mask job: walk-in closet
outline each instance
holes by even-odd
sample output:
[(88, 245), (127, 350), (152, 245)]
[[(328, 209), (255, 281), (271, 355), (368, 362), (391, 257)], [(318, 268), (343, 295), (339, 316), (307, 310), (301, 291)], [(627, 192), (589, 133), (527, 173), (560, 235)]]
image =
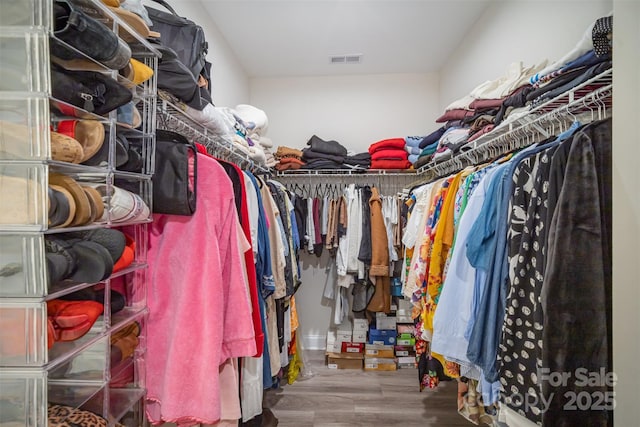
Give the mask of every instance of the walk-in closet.
[(640, 4), (637, 0), (179, 0), (2, 0), (0, 10), (0, 427), (324, 427), (353, 426), (628, 427), (637, 425), (640, 346), (639, 192)]

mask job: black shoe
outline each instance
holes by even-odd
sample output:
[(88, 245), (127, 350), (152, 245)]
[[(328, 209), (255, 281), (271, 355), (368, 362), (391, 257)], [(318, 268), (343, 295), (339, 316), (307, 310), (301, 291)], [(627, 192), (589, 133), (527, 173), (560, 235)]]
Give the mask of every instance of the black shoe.
[(112, 69), (118, 70), (127, 66), (131, 57), (131, 51), (128, 45), (121, 40), (112, 30), (99, 21), (89, 16), (66, 0), (57, 0), (53, 6), (54, 20), (54, 36), (51, 41), (51, 52), (53, 56), (66, 60), (81, 58), (83, 57), (58, 41), (61, 40), (79, 51)]

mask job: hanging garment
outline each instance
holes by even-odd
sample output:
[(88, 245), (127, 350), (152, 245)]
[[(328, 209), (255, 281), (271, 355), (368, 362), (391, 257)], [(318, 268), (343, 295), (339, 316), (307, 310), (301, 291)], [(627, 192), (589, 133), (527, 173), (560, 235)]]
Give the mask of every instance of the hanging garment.
[[(472, 229), (467, 249), (467, 255), (475, 268), (483, 270), (486, 275), (476, 280), (475, 291), (480, 298), (475, 306), (470, 324), (471, 332), (467, 357), (481, 368), (486, 379), (492, 383), (498, 380), (496, 361), (498, 347), (504, 316), (506, 294), (503, 264), (506, 270), (506, 234), (508, 207), (508, 200), (510, 196), (513, 171), (522, 159), (536, 150), (540, 150), (539, 145), (526, 148), (498, 168), (502, 170), (494, 175), (482, 211)], [(495, 402), (485, 401), (489, 404)]]
[(377, 187), (372, 187), (372, 195), (369, 201), (371, 216), (371, 229), (372, 259), (369, 272), (371, 280), (375, 283), (375, 292), (366, 309), (377, 312), (389, 312), (391, 308), (391, 302), (389, 272), (389, 254), (388, 249), (387, 236), (382, 213), (382, 205), (379, 193)]
[(358, 255), (358, 260), (362, 262), (366, 265), (370, 265), (372, 256), (371, 253), (372, 250), (371, 245), (371, 233), (370, 210), (369, 201), (371, 197), (371, 188), (368, 186), (364, 186), (361, 190), (363, 204), (362, 202), (361, 240)]
[(308, 253), (314, 253), (314, 249), (316, 244), (315, 221), (314, 212), (314, 198), (310, 197), (307, 200), (307, 227), (306, 234), (308, 238), (308, 244), (307, 249)]
[[(262, 348), (262, 356), (259, 364), (252, 362), (248, 364), (250, 372), (246, 376), (242, 375), (243, 386), (246, 387), (246, 396), (251, 397), (262, 396), (262, 389), (272, 387), (272, 379), (270, 375), (270, 358), (268, 346), (268, 341), (267, 324), (265, 298), (275, 292), (275, 287), (274, 278), (272, 272), (272, 264), (270, 248), (270, 243), (268, 231), (268, 222), (260, 191), (260, 186), (256, 177), (247, 172), (246, 174), (249, 178), (256, 192), (258, 204), (258, 256), (254, 259), (256, 275), (258, 282), (258, 291), (259, 313), (261, 324), (261, 330), (264, 337)], [(256, 381), (261, 379), (261, 383), (254, 382), (247, 385), (253, 377)]]
[(275, 299), (273, 294), (266, 299), (266, 311), (268, 334), (268, 342), (270, 362), (270, 377), (276, 377), (280, 371), (281, 367), (280, 358), (280, 349), (278, 329), (278, 324)]
[(240, 388), (240, 392), (242, 413), (242, 421), (246, 422), (254, 418), (262, 413), (263, 389), (263, 355), (257, 358), (249, 357), (242, 358), (242, 366), (241, 373), (242, 383)]
[[(509, 246), (508, 262), (509, 266), (505, 320), (503, 326), (499, 352), (500, 368), (500, 379), (505, 399), (504, 403), (536, 424), (541, 422), (540, 384), (537, 375), (541, 367), (542, 345), (542, 313), (538, 304), (544, 273), (546, 242), (542, 240), (548, 226), (545, 221), (547, 212), (546, 200), (551, 159), (557, 147), (552, 147), (523, 160), (514, 172), (513, 179), (514, 190), (510, 203), (509, 232), (508, 236)], [(530, 404), (521, 405), (518, 397), (523, 395)], [(516, 400), (511, 399), (517, 395)]]
[(495, 168), (485, 172), (476, 189), (472, 194), (461, 218), (456, 241), (456, 247), (453, 253), (449, 271), (443, 287), (438, 306), (434, 315), (434, 329), (431, 344), (432, 351), (442, 354), (445, 358), (463, 364), (471, 364), (467, 357), (468, 340), (465, 336), (466, 328), (470, 317), (471, 305), (474, 295), (475, 268), (471, 264), (466, 255), (466, 249), (470, 230), (481, 211), (492, 175), (496, 172)]
[[(286, 286), (285, 289), (286, 295), (293, 295), (294, 290), (297, 286), (297, 264), (296, 249), (293, 243), (293, 225), (292, 223), (295, 219), (295, 215), (292, 215), (293, 211), (293, 205), (290, 201), (284, 186), (276, 181), (270, 180), (268, 183), (269, 189), (277, 206), (280, 215), (278, 216), (280, 232), (283, 245), (285, 261), (284, 276)], [(284, 296), (277, 293), (276, 298)]]
[(362, 222), (362, 214), (363, 210), (362, 205), (362, 197), (360, 189), (355, 186), (355, 184), (351, 184), (348, 188), (349, 195), (351, 199), (351, 203), (349, 205), (349, 212), (348, 223), (354, 226), (349, 226), (347, 232), (349, 233), (348, 244), (348, 248), (347, 271), (351, 273), (358, 273), (358, 278), (362, 278), (364, 275), (364, 263), (358, 260), (358, 254), (361, 243), (362, 235), (362, 229), (360, 225)]
[(313, 200), (313, 209), (314, 231), (314, 242), (315, 242), (313, 250), (314, 254), (318, 257), (322, 256), (322, 251), (324, 244), (322, 237), (322, 217), (321, 213), (323, 209), (322, 204), (322, 199), (315, 197)]
[(541, 293), (541, 303), (544, 314), (542, 366), (550, 372), (568, 372), (572, 374), (565, 383), (553, 388), (549, 381), (542, 381), (543, 396), (549, 399), (553, 395), (549, 408), (543, 415), (543, 424), (607, 426), (613, 411), (601, 410), (584, 410), (564, 411), (567, 392), (604, 393), (610, 391), (606, 385), (598, 384), (578, 385), (579, 378), (574, 374), (579, 367), (589, 373), (611, 372), (610, 346), (610, 331), (611, 259), (611, 220), (610, 209), (602, 210), (602, 206), (611, 206), (609, 198), (611, 185), (611, 119), (589, 124), (574, 136), (566, 166), (564, 181), (550, 225), (546, 271)]
[(296, 218), (296, 222), (298, 229), (299, 243), (299, 247), (301, 248), (305, 247), (306, 241), (306, 235), (307, 207), (306, 200), (302, 198), (302, 196), (297, 195), (293, 201)]
[[(231, 182), (221, 166), (214, 160), (198, 153), (199, 175), (198, 180), (199, 208), (191, 218), (166, 215), (154, 215), (154, 221), (150, 226), (148, 259), (149, 265), (147, 272), (151, 278), (148, 296), (149, 315), (147, 329), (147, 416), (151, 422), (214, 423), (221, 419), (219, 376), (219, 365), (228, 358), (256, 355), (255, 336), (251, 319), (251, 311), (241, 270), (242, 266), (237, 244), (237, 214)], [(192, 358), (194, 348), (198, 349), (199, 358)], [(176, 260), (175, 253), (182, 254), (178, 262), (166, 262)], [(201, 262), (203, 253), (207, 255), (207, 262)]]
[[(417, 264), (420, 256), (420, 249), (427, 236), (425, 232), (427, 227), (427, 223), (430, 215), (430, 211), (435, 193), (443, 181), (442, 179), (425, 186), (422, 195), (418, 194), (414, 210), (409, 219), (405, 233), (403, 237), (403, 242), (408, 249), (405, 257), (406, 269), (406, 278), (403, 284), (403, 295), (415, 303), (413, 299), (414, 295), (420, 291), (422, 281), (418, 279), (419, 276), (414, 268)], [(413, 240), (409, 231), (413, 232), (415, 225), (416, 229)]]
[[(252, 239), (250, 222), (244, 173), (235, 165), (218, 159), (218, 161), (225, 170), (234, 185), (235, 201), (239, 220), (246, 239)], [(256, 344), (257, 354), (254, 356), (260, 356), (262, 352), (264, 338), (261, 325), (261, 317), (259, 313), (258, 285), (257, 280), (256, 273), (254, 268), (255, 260), (253, 252), (248, 252), (243, 250), (244, 261), (246, 265), (251, 267), (247, 272), (250, 299), (252, 306), (252, 317), (256, 339)]]
[(260, 211), (259, 213), (258, 200), (258, 195), (250, 177), (248, 172), (244, 171), (245, 178), (244, 181), (246, 198), (247, 208), (249, 218), (250, 240), (254, 256), (254, 260), (258, 255), (258, 226)]
[(275, 292), (278, 296), (282, 296), (286, 295), (285, 269), (286, 262), (284, 252), (284, 243), (282, 239), (281, 229), (278, 224), (278, 219), (280, 213), (276, 204), (266, 183), (264, 183), (260, 189), (264, 210), (269, 223), (268, 232), (271, 260), (271, 268), (274, 279), (275, 288)]
[(397, 199), (392, 196), (386, 196), (382, 198), (382, 204), (383, 218), (387, 234), (388, 249), (391, 263), (399, 260), (398, 254), (395, 249), (394, 242), (394, 229), (397, 225), (398, 220), (397, 213)]
[(230, 427), (237, 426), (237, 422), (242, 416), (238, 391), (239, 389), (239, 383), (237, 359), (228, 359), (219, 366), (219, 378), (221, 393), (221, 420), (215, 423), (209, 424), (204, 423), (199, 426), (203, 427)]

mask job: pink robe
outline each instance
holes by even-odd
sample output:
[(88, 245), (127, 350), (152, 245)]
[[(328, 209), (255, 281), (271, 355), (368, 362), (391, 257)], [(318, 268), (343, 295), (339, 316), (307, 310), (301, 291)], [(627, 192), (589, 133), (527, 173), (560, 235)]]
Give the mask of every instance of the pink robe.
[(147, 415), (152, 424), (173, 422), (180, 426), (190, 426), (198, 423), (213, 424), (221, 419), (221, 402), (219, 378), (219, 366), (229, 358), (256, 355), (255, 338), (245, 280), (242, 272), (243, 266), (237, 240), (237, 218), (232, 184), (224, 170), (214, 159), (198, 154), (197, 207), (193, 216), (155, 215), (150, 227), (148, 259), (148, 306), (150, 311), (147, 328)]

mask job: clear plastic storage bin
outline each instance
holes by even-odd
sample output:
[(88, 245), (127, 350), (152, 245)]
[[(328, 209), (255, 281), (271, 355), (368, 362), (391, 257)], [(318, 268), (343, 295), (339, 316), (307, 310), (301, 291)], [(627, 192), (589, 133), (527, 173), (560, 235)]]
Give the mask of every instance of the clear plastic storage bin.
[(0, 200), (2, 204), (0, 211), (0, 228), (5, 230), (26, 231), (42, 231), (46, 229), (47, 223), (47, 201), (46, 194), (47, 168), (45, 164), (15, 164), (0, 163)]

